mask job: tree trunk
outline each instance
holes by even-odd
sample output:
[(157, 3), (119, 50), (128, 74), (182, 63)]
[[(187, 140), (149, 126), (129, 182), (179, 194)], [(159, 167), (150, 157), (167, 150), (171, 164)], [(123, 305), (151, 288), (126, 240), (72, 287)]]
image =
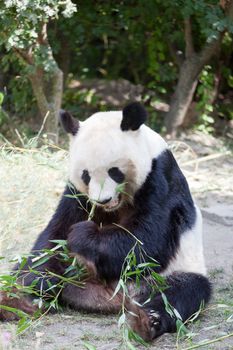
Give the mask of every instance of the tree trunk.
[(49, 73), (45, 71), (43, 64), (37, 65), (32, 47), (30, 47), (26, 50), (14, 47), (15, 52), (24, 60), (25, 64), (29, 65), (32, 72), (29, 77), (32, 87), (42, 119), (42, 126), (47, 135), (49, 140), (55, 143), (58, 143), (58, 119), (62, 101), (63, 85), (63, 73), (55, 61), (52, 50), (48, 41), (47, 34), (47, 23), (42, 22), (40, 30), (38, 33), (37, 43), (43, 50), (46, 54), (44, 65), (47, 64), (50, 68)]
[[(180, 72), (178, 82), (170, 105), (170, 109), (165, 119), (165, 122), (167, 129), (168, 136), (175, 137), (178, 127), (183, 123), (185, 116), (193, 97), (197, 83), (198, 76), (204, 67), (215, 54), (218, 53), (225, 32), (219, 33), (218, 37), (209, 43), (207, 42), (203, 48), (199, 53), (196, 53), (194, 48), (193, 41), (191, 17), (184, 19), (185, 58), (182, 64), (180, 64)], [(233, 0), (220, 0), (220, 6), (225, 12), (226, 18), (232, 21), (233, 17)]]
[(206, 43), (206, 44), (200, 53), (195, 53), (192, 42), (191, 25), (190, 21), (186, 20), (185, 23), (185, 32), (186, 50), (185, 54), (186, 58), (180, 66), (179, 79), (173, 96), (171, 102), (169, 111), (166, 116), (165, 120), (165, 124), (167, 129), (167, 134), (171, 137), (175, 137), (177, 132), (178, 127), (182, 125), (187, 111), (192, 100), (197, 85), (198, 77), (204, 67), (214, 55), (218, 52), (224, 33), (219, 34), (219, 37), (214, 40), (210, 43)]
[(61, 40), (61, 49), (58, 54), (57, 59), (57, 61), (63, 73), (63, 85), (65, 88), (69, 71), (71, 59), (71, 49), (70, 44), (68, 38), (60, 33), (59, 33)]
[[(36, 98), (38, 107), (44, 124), (43, 129), (46, 133), (49, 140), (53, 142), (58, 143), (58, 122), (59, 112), (61, 107), (63, 87), (63, 74), (61, 70), (57, 67), (50, 73), (49, 78), (45, 76), (45, 75), (42, 69), (38, 68), (29, 76), (32, 86), (34, 94)], [(49, 87), (46, 90), (46, 84)], [(48, 78), (48, 82), (46, 81)]]
[(53, 73), (49, 82), (49, 91), (47, 91), (47, 97), (49, 105), (50, 110), (50, 114), (45, 125), (45, 129), (47, 132), (47, 134), (50, 139), (54, 139), (57, 144), (58, 142), (58, 128), (59, 112), (61, 108), (63, 89), (63, 72), (57, 67)]
[(199, 72), (197, 69), (196, 61), (195, 59), (185, 60), (180, 69), (179, 79), (171, 102), (169, 111), (167, 114), (165, 121), (168, 134), (172, 137), (176, 137), (176, 132), (178, 128), (183, 122), (185, 116), (191, 102), (193, 98), (193, 95), (195, 91), (197, 83), (197, 79)]

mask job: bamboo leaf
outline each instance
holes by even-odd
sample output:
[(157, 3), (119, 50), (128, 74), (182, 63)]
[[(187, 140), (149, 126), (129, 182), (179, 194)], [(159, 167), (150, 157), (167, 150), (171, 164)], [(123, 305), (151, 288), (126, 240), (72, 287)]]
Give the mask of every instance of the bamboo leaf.
[(82, 344), (87, 348), (85, 349), (92, 350), (97, 350), (97, 348), (91, 344), (85, 341), (82, 342)]
[(50, 256), (46, 255), (48, 256), (41, 257), (41, 259), (36, 262), (33, 264), (32, 263), (32, 268), (35, 268), (47, 262), (50, 258)]

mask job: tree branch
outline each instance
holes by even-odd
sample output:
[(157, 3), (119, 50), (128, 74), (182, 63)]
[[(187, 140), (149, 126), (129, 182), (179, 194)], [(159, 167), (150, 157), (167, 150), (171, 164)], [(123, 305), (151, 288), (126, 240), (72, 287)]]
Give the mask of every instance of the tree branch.
[(227, 16), (232, 20), (233, 18), (233, 0), (226, 0), (225, 3), (225, 8)]
[(29, 75), (29, 78), (31, 82), (34, 94), (36, 98), (39, 109), (42, 116), (43, 117), (45, 117), (46, 113), (50, 110), (49, 104), (45, 95), (43, 87), (43, 72), (39, 69), (37, 68), (35, 72)]
[(222, 40), (225, 33), (225, 31), (221, 33), (220, 33), (217, 38), (213, 40), (205, 45), (198, 56), (199, 56), (199, 63), (200, 61), (202, 66), (203, 66), (208, 63), (208, 62), (213, 55), (218, 53), (220, 46)]
[(48, 44), (47, 29), (47, 23), (42, 22), (40, 26), (40, 30), (38, 34), (37, 42), (41, 45), (48, 45), (49, 43)]
[(27, 51), (20, 49), (16, 47), (13, 48), (13, 49), (16, 53), (17, 54), (27, 63), (30, 65), (33, 65), (34, 63), (33, 57), (30, 49)]
[(192, 56), (195, 52), (193, 43), (192, 28), (191, 17), (184, 19), (184, 28), (185, 46), (185, 55), (186, 59)]
[(231, 0), (220, 0), (220, 7), (224, 10), (225, 10), (227, 14), (231, 19), (233, 16), (233, 1)]

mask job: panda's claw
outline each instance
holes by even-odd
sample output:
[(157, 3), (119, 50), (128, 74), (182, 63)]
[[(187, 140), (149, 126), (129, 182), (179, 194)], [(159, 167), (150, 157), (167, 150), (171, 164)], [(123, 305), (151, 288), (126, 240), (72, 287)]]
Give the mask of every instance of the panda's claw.
[(150, 310), (148, 317), (149, 319), (150, 327), (151, 339), (153, 339), (157, 337), (161, 334), (161, 326), (162, 326), (161, 322), (161, 318), (158, 312), (153, 311), (155, 310)]

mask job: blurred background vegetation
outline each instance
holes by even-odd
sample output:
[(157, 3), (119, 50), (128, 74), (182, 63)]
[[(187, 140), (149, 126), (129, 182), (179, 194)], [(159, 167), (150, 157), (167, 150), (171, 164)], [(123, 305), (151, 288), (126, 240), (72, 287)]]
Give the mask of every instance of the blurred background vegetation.
[(149, 111), (149, 125), (156, 130), (165, 133), (171, 137), (176, 137), (178, 133), (189, 128), (197, 129), (203, 132), (233, 138), (233, 0), (227, 0), (96, 0), (2, 0), (0, 5), (0, 132), (2, 140), (9, 140), (14, 143), (19, 142), (19, 137), (34, 137), (42, 127), (48, 138), (54, 142), (58, 142), (59, 127), (58, 116), (60, 108), (70, 110), (76, 118), (83, 120), (93, 112), (101, 110), (120, 109), (129, 101), (135, 100), (142, 101)]

